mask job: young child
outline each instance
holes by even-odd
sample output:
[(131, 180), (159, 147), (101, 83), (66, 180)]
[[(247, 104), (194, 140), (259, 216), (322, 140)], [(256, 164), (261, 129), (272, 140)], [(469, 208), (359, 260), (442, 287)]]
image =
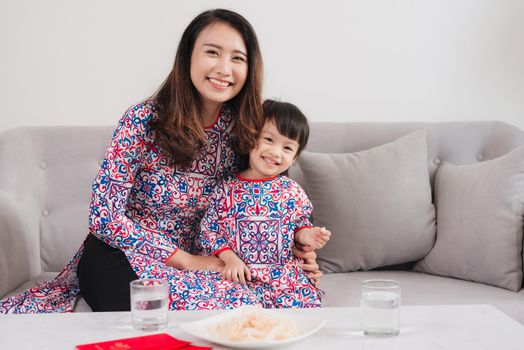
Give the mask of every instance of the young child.
[(296, 106), (288, 103), (266, 100), (263, 105), (265, 122), (258, 138), (256, 147), (249, 152), (249, 166), (235, 177), (219, 185), (211, 198), (211, 204), (202, 221), (202, 243), (207, 253), (217, 255), (225, 264), (223, 278), (245, 284), (253, 292), (260, 303), (267, 308), (282, 307), (320, 307), (319, 290), (313, 286), (299, 265), (301, 261), (293, 256), (291, 252), (294, 242), (311, 246), (317, 249), (323, 247), (330, 238), (331, 233), (326, 229), (312, 226), (309, 219), (312, 210), (312, 206), (303, 189), (294, 181), (283, 175), (293, 163), (306, 145), (309, 134), (309, 126), (306, 118)]

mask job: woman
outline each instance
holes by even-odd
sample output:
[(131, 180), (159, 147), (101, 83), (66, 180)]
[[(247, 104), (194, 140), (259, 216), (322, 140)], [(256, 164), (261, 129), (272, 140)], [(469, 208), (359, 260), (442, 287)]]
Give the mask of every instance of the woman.
[[(256, 36), (250, 24), (240, 15), (231, 11), (218, 9), (201, 13), (187, 27), (180, 41), (172, 71), (158, 91), (151, 99), (130, 108), (121, 119), (93, 185), (89, 224), (90, 232), (79, 252), (56, 279), (36, 288), (38, 295), (30, 291), (0, 303), (0, 312), (26, 312), (71, 311), (73, 301), (79, 291), (94, 311), (117, 311), (130, 309), (129, 282), (137, 278), (156, 277), (169, 279), (171, 288), (171, 309), (228, 308), (255, 301), (240, 285), (217, 284), (212, 275), (221, 270), (224, 264), (214, 256), (201, 256), (202, 250), (197, 244), (200, 222), (208, 204), (208, 198), (219, 181), (236, 170), (237, 154), (245, 154), (255, 143), (261, 120), (262, 61)], [(309, 256), (305, 270), (318, 271), (313, 254)], [(304, 251), (294, 251), (298, 257), (304, 257)]]

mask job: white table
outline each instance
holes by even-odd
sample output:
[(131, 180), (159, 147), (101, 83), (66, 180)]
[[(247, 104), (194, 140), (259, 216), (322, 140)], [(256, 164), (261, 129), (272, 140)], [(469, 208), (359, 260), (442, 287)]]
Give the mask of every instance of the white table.
[[(359, 307), (327, 308), (312, 310), (285, 310), (296, 315), (314, 315), (327, 320), (327, 325), (312, 336), (285, 347), (287, 349), (313, 349), (317, 350), (340, 349), (418, 349), (459, 349), (463, 350), (470, 349), (480, 350), (485, 349), (524, 349), (524, 326), (509, 317), (491, 305), (452, 305), (448, 306), (401, 306), (401, 332), (398, 337), (378, 338), (364, 336), (359, 328)], [(150, 334), (133, 330), (125, 324), (130, 313), (76, 313), (70, 314), (17, 315), (0, 315), (0, 349), (74, 349), (75, 345)], [(186, 312), (170, 312), (171, 323), (169, 327), (162, 331), (180, 339), (187, 340), (199, 345), (212, 345), (183, 332), (176, 324), (215, 315), (217, 311), (206, 311)], [(213, 345), (213, 349), (225, 349), (218, 346)]]

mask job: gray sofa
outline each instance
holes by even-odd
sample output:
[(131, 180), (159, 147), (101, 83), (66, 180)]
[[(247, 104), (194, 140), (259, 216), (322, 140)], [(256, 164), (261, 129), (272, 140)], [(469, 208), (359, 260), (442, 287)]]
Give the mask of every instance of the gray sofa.
[[(0, 298), (20, 292), (38, 281), (52, 278), (70, 259), (88, 232), (88, 212), (91, 184), (113, 131), (113, 126), (98, 127), (39, 127), (11, 129), (0, 134)], [(387, 257), (370, 262), (365, 259), (361, 267), (351, 270), (369, 270), (325, 274), (320, 286), (326, 291), (323, 301), (324, 306), (355, 306), (359, 304), (359, 284), (363, 279), (382, 278), (399, 280), (402, 286), (402, 301), (403, 305), (456, 304), (492, 304), (524, 325), (524, 290), (518, 291), (522, 282), (522, 218), (517, 217), (516, 237), (512, 244), (519, 260), (511, 272), (514, 281), (518, 281), (518, 287), (504, 288), (477, 282), (474, 273), (471, 282), (459, 277), (453, 272), (436, 274), (430, 266), (414, 265), (412, 260), (423, 260), (437, 245), (440, 225), (432, 213), (427, 220), (433, 220), (424, 239), (429, 246), (412, 255), (409, 249), (405, 258), (394, 252), (386, 252)], [(454, 123), (312, 123), (311, 137), (307, 148), (306, 159), (322, 153), (351, 153), (363, 151), (392, 142), (417, 130), (424, 130), (428, 148), (424, 150), (430, 199), (436, 196), (435, 181), (437, 169), (445, 161), (455, 164), (480, 164), (504, 155), (524, 144), (524, 132), (501, 122), (458, 122)], [(375, 256), (381, 256), (381, 241), (365, 241), (365, 237), (351, 237), (361, 243), (360, 251), (369, 251)], [(300, 162), (291, 170), (291, 176), (304, 185), (308, 193), (316, 185), (309, 182)], [(326, 271), (345, 270), (343, 264), (331, 261), (324, 253), (321, 262)], [(340, 181), (341, 189), (346, 186), (346, 179), (350, 174), (337, 173), (334, 181)], [(315, 206), (314, 219), (317, 211), (322, 212), (322, 198), (311, 197)], [(76, 311), (88, 311), (89, 307), (80, 298), (76, 307)], [(502, 261), (492, 260), (493, 256), (484, 257), (492, 267), (502, 265)], [(417, 241), (415, 237), (399, 244), (402, 249)], [(338, 242), (335, 236), (342, 237), (347, 233), (337, 229), (331, 241)], [(339, 254), (345, 250), (326, 246), (326, 252), (335, 251)], [(410, 204), (399, 203), (397, 211)], [(374, 213), (379, 221), (381, 213)], [(362, 158), (358, 152), (355, 159)], [(467, 208), (476, 204), (474, 200)]]

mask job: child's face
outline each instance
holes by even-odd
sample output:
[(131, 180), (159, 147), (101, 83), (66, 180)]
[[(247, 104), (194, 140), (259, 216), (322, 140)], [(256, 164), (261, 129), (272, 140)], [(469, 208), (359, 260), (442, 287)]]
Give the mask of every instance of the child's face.
[(292, 164), (295, 159), (299, 145), (296, 141), (289, 138), (279, 133), (278, 129), (272, 121), (268, 121), (264, 126), (257, 141), (256, 148), (251, 151), (249, 155), (249, 169), (251, 177), (261, 179), (275, 176), (287, 170)]

